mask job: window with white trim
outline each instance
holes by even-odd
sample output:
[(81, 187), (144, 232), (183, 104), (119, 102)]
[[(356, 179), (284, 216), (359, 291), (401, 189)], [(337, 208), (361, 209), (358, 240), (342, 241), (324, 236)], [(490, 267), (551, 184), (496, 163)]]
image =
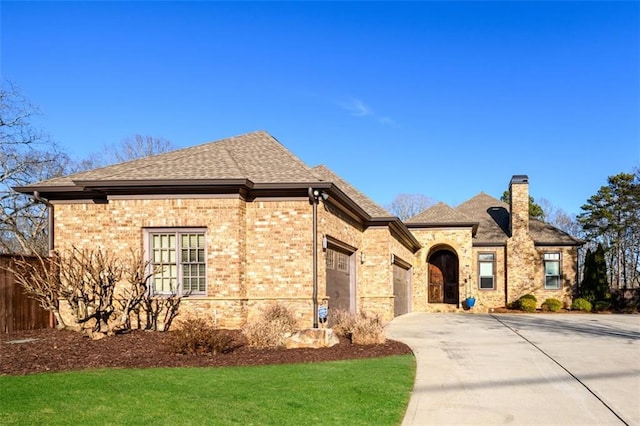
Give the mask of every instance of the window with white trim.
[(495, 253), (479, 253), (478, 256), (479, 285), (479, 290), (490, 290), (495, 289)]
[(206, 294), (206, 265), (205, 234), (204, 230), (185, 229), (179, 230), (148, 230), (148, 239), (151, 269), (155, 272), (151, 279), (152, 291), (156, 294), (177, 294), (182, 296), (192, 294)]
[(545, 279), (544, 285), (545, 289), (560, 289), (561, 284), (561, 258), (560, 253), (544, 253), (543, 257), (544, 261), (544, 265)]

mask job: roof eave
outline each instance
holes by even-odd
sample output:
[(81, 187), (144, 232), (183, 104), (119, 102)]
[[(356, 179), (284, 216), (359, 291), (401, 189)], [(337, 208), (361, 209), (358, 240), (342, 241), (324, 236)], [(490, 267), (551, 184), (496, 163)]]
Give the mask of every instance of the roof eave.
[(421, 244), (400, 219), (396, 217), (378, 217), (370, 219), (368, 224), (369, 226), (384, 225), (388, 226), (392, 234), (397, 237), (399, 241), (400, 241), (414, 253), (421, 249)]
[(576, 240), (576, 241), (571, 242), (563, 241), (565, 242), (556, 241), (552, 242), (538, 241), (534, 241), (534, 246), (548, 246), (557, 247), (566, 246), (575, 247), (579, 247), (585, 244), (585, 242), (580, 240)]
[(411, 229), (412, 228), (472, 228), (472, 236), (476, 234), (480, 222), (415, 222), (413, 223), (405, 223), (406, 227)]

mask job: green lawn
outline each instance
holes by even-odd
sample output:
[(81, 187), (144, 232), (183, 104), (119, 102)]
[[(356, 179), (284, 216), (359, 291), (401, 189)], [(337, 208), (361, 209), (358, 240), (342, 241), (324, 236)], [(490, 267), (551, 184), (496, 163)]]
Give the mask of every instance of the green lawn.
[(38, 374), (27, 376), (0, 376), (0, 424), (45, 424), (49, 425), (66, 424), (82, 425), (185, 424), (298, 425), (312, 423), (334, 425), (398, 425), (402, 420), (412, 388), (415, 374), (415, 361), (412, 354), (359, 360), (304, 364), (219, 368), (113, 369), (78, 372)]

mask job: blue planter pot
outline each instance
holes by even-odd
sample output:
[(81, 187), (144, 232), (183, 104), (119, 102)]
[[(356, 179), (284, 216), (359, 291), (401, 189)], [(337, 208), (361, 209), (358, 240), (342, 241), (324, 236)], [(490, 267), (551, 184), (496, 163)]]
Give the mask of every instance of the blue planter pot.
[(471, 297), (469, 297), (466, 299), (466, 303), (469, 308), (472, 308), (475, 304), (476, 301), (475, 298)]

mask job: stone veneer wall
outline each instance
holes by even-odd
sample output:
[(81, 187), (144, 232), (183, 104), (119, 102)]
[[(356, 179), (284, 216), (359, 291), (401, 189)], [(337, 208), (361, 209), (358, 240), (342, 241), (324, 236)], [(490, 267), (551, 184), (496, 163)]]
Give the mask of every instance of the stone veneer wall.
[[(505, 307), (505, 248), (498, 246), (492, 246), (490, 247), (473, 247), (472, 276), (471, 283), (477, 298), (477, 304), (482, 307), (491, 308)], [(480, 278), (479, 277), (479, 264), (478, 257), (480, 253), (493, 253), (495, 257), (494, 272), (494, 290), (481, 290), (479, 287)]]
[(442, 248), (449, 248), (453, 250), (458, 257), (459, 267), (459, 293), (460, 303), (464, 300), (471, 285), (473, 266), (473, 252), (471, 234), (471, 228), (426, 228), (424, 229), (412, 228), (412, 233), (421, 244), (422, 248), (417, 254), (417, 258), (415, 262), (416, 273), (413, 285), (414, 302), (416, 307), (421, 310), (427, 310), (428, 300), (428, 257), (435, 250)]

